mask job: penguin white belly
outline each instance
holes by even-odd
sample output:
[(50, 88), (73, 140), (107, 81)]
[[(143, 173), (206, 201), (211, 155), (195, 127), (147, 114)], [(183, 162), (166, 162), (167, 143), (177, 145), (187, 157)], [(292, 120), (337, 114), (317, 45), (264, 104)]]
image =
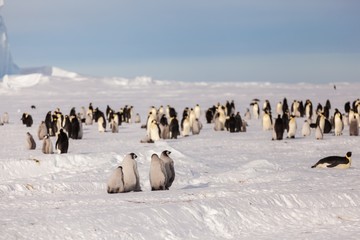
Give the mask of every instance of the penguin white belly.
[(338, 117), (335, 117), (335, 134), (336, 136), (340, 136), (342, 133), (343, 128), (343, 124), (342, 120)]
[(156, 125), (152, 125), (150, 128), (149, 136), (152, 141), (156, 141), (160, 140), (159, 130), (157, 126)]
[(102, 117), (101, 116), (98, 120), (98, 131), (101, 132), (105, 132), (105, 129), (103, 125), (104, 125), (104, 118)]
[(263, 117), (263, 129), (264, 131), (271, 130), (272, 128), (271, 120), (269, 115), (267, 114), (266, 113)]
[(290, 138), (294, 138), (296, 133), (297, 127), (295, 119), (294, 119), (290, 121), (289, 124), (289, 128), (288, 137)]
[(350, 168), (351, 164), (349, 163), (345, 164), (339, 164), (333, 168), (340, 169), (345, 169)]
[(310, 126), (308, 122), (304, 122), (303, 126), (302, 127), (302, 136), (310, 136), (311, 132)]
[(183, 123), (183, 136), (188, 136), (190, 135), (190, 131), (191, 129), (189, 120), (185, 120)]
[(320, 127), (321, 126), (317, 126), (316, 130), (315, 131), (315, 136), (317, 140), (323, 139), (323, 132)]

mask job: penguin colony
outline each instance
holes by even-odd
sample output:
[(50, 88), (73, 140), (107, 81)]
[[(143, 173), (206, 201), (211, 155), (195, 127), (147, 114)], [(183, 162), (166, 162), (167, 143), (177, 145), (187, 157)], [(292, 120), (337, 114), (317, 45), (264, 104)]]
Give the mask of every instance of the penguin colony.
[[(207, 109), (205, 116), (207, 124), (212, 124), (215, 131), (227, 131), (231, 133), (240, 132), (246, 132), (247, 122), (251, 119), (261, 119), (262, 131), (272, 131), (272, 140), (282, 140), (286, 131), (286, 137), (290, 139), (298, 136), (296, 118), (305, 118), (301, 130), (301, 137), (310, 137), (312, 129), (315, 129), (315, 138), (319, 140), (324, 138), (324, 134), (333, 133), (334, 136), (341, 136), (345, 127), (349, 127), (349, 136), (358, 136), (360, 124), (359, 116), (360, 110), (360, 99), (344, 103), (344, 114), (337, 108), (331, 115), (331, 104), (328, 99), (324, 106), (319, 103), (315, 109), (312, 103), (308, 98), (305, 102), (294, 100), (289, 108), (286, 97), (283, 101), (279, 101), (276, 106), (277, 117), (273, 119), (270, 101), (266, 100), (260, 108), (260, 99), (253, 99), (243, 116), (236, 110), (234, 101), (228, 101), (223, 105), (219, 103)], [(54, 151), (60, 154), (68, 153), (70, 139), (76, 140), (83, 138), (83, 125), (91, 125), (98, 122), (98, 129), (100, 133), (107, 132), (107, 126), (112, 133), (118, 133), (122, 123), (140, 122), (140, 114), (133, 115), (133, 107), (127, 105), (118, 111), (113, 110), (108, 104), (105, 114), (98, 108), (94, 108), (90, 102), (87, 111), (83, 106), (78, 114), (73, 107), (68, 115), (63, 115), (59, 108), (47, 113), (44, 120), (38, 125), (37, 137), (42, 143), (42, 153), (53, 155)], [(185, 107), (179, 124), (177, 111), (171, 106), (157, 108), (153, 107), (149, 108), (146, 124), (142, 126), (146, 131), (146, 138), (140, 142), (147, 143), (152, 143), (161, 139), (175, 139), (199, 134), (203, 127), (200, 120), (201, 114), (201, 107), (197, 104), (193, 107)], [(115, 169), (108, 182), (108, 193), (116, 193), (134, 191), (141, 191), (135, 153), (129, 153), (123, 160), (122, 165)], [(170, 156), (170, 151), (164, 150), (159, 157), (156, 153), (151, 156), (149, 179), (151, 190), (169, 190), (175, 178), (174, 163)], [(338, 168), (345, 169), (351, 167), (351, 151), (344, 156), (330, 156), (319, 160), (312, 168)], [(34, 122), (30, 113), (23, 113), (20, 120), (27, 128), (31, 128)], [(33, 136), (30, 132), (26, 132), (26, 148), (30, 150), (36, 149), (36, 143)], [(9, 124), (9, 114), (5, 112), (0, 119), (0, 125)], [(57, 137), (53, 146), (52, 137)]]

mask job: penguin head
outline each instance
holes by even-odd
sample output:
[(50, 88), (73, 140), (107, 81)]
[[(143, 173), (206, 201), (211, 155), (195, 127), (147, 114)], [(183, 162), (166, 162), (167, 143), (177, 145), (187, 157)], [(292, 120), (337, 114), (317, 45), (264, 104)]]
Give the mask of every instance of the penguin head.
[(171, 151), (167, 150), (165, 150), (164, 149), (163, 154), (167, 156), (171, 154)]
[(129, 155), (130, 155), (132, 159), (136, 159), (137, 157), (138, 156), (134, 153), (130, 153)]
[(346, 155), (347, 158), (350, 158), (352, 154), (352, 152), (347, 152)]

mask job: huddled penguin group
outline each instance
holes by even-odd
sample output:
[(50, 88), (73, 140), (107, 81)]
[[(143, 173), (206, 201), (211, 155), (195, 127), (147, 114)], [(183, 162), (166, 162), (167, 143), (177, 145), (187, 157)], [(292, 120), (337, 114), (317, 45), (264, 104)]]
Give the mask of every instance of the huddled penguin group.
[(146, 124), (141, 127), (146, 129), (146, 136), (139, 142), (144, 143), (153, 143), (161, 139), (176, 139), (180, 136), (185, 137), (199, 134), (203, 126), (200, 119), (201, 111), (199, 104), (198, 104), (193, 108), (186, 107), (183, 111), (182, 118), (179, 124), (177, 111), (169, 105), (165, 108), (162, 105), (158, 108), (153, 106), (149, 109)]
[[(136, 160), (137, 156), (135, 153), (130, 153), (125, 156), (123, 160), (121, 165), (116, 168), (110, 176), (107, 183), (107, 193), (120, 193), (134, 191), (141, 191), (139, 176)], [(150, 186), (152, 191), (161, 190), (168, 190), (172, 184), (175, 178), (174, 162), (172, 158), (169, 156), (171, 152), (167, 150), (164, 150), (159, 157), (156, 153), (152, 154), (150, 163), (149, 178)]]

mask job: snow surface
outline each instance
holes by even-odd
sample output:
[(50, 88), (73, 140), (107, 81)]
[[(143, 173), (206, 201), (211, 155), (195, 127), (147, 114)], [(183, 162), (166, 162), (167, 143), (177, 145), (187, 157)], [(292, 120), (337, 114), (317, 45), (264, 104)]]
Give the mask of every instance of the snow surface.
[[(224, 105), (226, 100), (234, 100), (236, 108), (243, 115), (253, 98), (260, 98), (262, 104), (265, 99), (269, 100), (273, 109), (285, 96), (288, 101), (310, 99), (315, 106), (330, 99), (332, 106), (331, 113), (337, 108), (343, 111), (344, 103), (359, 98), (360, 83), (336, 83), (337, 89), (333, 90), (333, 84), (229, 83), (191, 83), (154, 80), (146, 76), (134, 79), (114, 78), (88, 78), (60, 70), (5, 77), (0, 85), (0, 113), (9, 112), (10, 123), (0, 126), (1, 139), (0, 158), (0, 239), (360, 239), (360, 175), (358, 159), (360, 150), (359, 137), (350, 137), (346, 126), (342, 137), (327, 133), (322, 140), (315, 140), (314, 131), (306, 138), (300, 136), (303, 119), (297, 118), (298, 128), (295, 139), (285, 139), (281, 141), (271, 141), (272, 131), (262, 131), (261, 120), (252, 119), (248, 121), (247, 132), (235, 133), (213, 131), (213, 124), (206, 124), (204, 110), (219, 102)], [(144, 124), (150, 106), (172, 105), (181, 117), (184, 108), (200, 104), (202, 111), (201, 121), (205, 125), (200, 134), (173, 140), (161, 140), (151, 144), (139, 143), (145, 137), (145, 130), (140, 128), (141, 124), (122, 124), (118, 133), (99, 133), (96, 124), (85, 126), (83, 140), (71, 140), (68, 154), (45, 155), (41, 151), (42, 142), (37, 138), (38, 125), (44, 119), (47, 112), (59, 107), (67, 115), (73, 106), (78, 112), (82, 106), (87, 107), (90, 102), (104, 112), (107, 105), (117, 110), (126, 105), (134, 105), (134, 113), (139, 113)], [(120, 165), (124, 155), (131, 152), (137, 153), (142, 192), (107, 194), (106, 183), (113, 170)], [(153, 153), (159, 154), (165, 149), (170, 150), (175, 164), (176, 178), (169, 191), (150, 191), (149, 176), (150, 158)], [(309, 168), (321, 158), (330, 155), (344, 155), (348, 150), (353, 152), (353, 165), (348, 170), (324, 169), (320, 170)], [(31, 113), (35, 124), (29, 128), (21, 124), (20, 118), (23, 112)], [(37, 146), (36, 150), (26, 150), (25, 139), (28, 131), (34, 136)]]

